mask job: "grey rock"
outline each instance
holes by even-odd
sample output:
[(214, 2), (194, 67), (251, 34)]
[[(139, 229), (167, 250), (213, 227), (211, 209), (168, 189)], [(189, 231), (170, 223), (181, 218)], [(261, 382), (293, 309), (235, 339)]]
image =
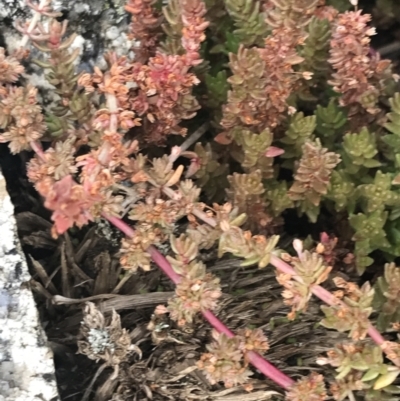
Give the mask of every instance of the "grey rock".
[[(80, 56), (77, 61), (77, 70), (92, 71), (95, 64), (101, 68), (105, 66), (103, 55), (106, 51), (114, 51), (119, 55), (127, 55), (132, 45), (126, 34), (130, 18), (123, 8), (127, 0), (52, 0), (52, 6), (55, 11), (62, 12), (62, 18), (69, 20), (67, 36), (73, 32), (79, 34), (70, 49), (80, 48)], [(28, 20), (31, 16), (31, 11), (25, 4), (25, 0), (0, 0), (0, 46), (5, 46), (10, 52), (18, 47), (21, 39), (21, 34), (15, 30), (14, 25), (16, 19)], [(45, 81), (42, 70), (36, 66), (28, 66), (26, 78), (40, 90), (46, 105), (54, 100), (51, 95), (51, 89)], [(32, 57), (40, 59), (42, 54), (32, 47)]]
[(54, 367), (53, 355), (47, 344), (46, 337), (39, 320), (38, 311), (28, 284), (30, 277), (25, 259), (18, 238), (13, 206), (7, 192), (4, 177), (0, 174), (0, 226), (1, 230), (0, 249), (0, 401), (57, 401), (58, 397)]
[(0, 9), (0, 20), (7, 19), (7, 18), (12, 20), (18, 17), (23, 17), (26, 15), (25, 6), (25, 1), (23, 0), (2, 0), (2, 3)]

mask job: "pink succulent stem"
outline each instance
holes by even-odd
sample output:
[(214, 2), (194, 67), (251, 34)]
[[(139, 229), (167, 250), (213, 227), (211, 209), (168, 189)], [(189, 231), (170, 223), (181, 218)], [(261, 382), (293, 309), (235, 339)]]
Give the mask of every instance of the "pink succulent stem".
[(201, 220), (212, 227), (216, 227), (217, 225), (216, 220), (211, 217), (207, 216), (207, 214), (201, 210), (195, 209), (192, 211), (193, 215), (194, 215)]
[(261, 372), (283, 388), (287, 390), (295, 384), (295, 381), (286, 375), (262, 357), (257, 353), (253, 351), (247, 351), (246, 355), (250, 363)]
[[(266, 376), (280, 386), (285, 389), (289, 389), (295, 382), (289, 377), (270, 363), (260, 355), (253, 351), (247, 351), (246, 356), (248, 360), (252, 365)], [(236, 335), (218, 319), (212, 312), (207, 310), (207, 311), (202, 312), (203, 317), (220, 333), (224, 334), (230, 338), (232, 338)]]
[(107, 92), (106, 96), (107, 106), (110, 112), (110, 116), (109, 125), (108, 129), (111, 131), (117, 131), (118, 127), (118, 103), (117, 99), (115, 95)]
[(33, 141), (29, 143), (32, 149), (42, 161), (45, 161), (45, 154), (39, 141)]
[[(294, 384), (294, 381), (278, 369), (271, 364), (257, 353), (249, 350), (246, 355), (250, 363), (260, 371), (267, 377), (285, 389), (287, 389)], [(177, 285), (182, 278), (173, 269), (171, 265), (168, 261), (154, 246), (150, 246), (147, 250), (148, 251), (154, 263)], [(211, 311), (207, 310), (202, 313), (203, 317), (209, 322), (211, 326), (219, 332), (224, 334), (231, 338), (236, 335), (226, 327), (223, 322), (218, 319)], [(102, 216), (120, 230), (127, 236), (131, 238), (135, 236), (135, 231), (119, 218), (107, 215), (103, 213)]]
[(224, 325), (224, 323), (219, 320), (211, 311), (207, 310), (203, 312), (202, 313), (203, 317), (220, 333), (225, 334), (228, 338), (233, 338), (235, 335), (229, 328)]
[(272, 254), (270, 259), (270, 263), (280, 271), (280, 272), (294, 276), (296, 275), (296, 274), (293, 268), (287, 263), (282, 260), (278, 257), (276, 255)]
[[(167, 260), (154, 246), (150, 246), (147, 251), (150, 255), (152, 259), (159, 267), (175, 284), (179, 283), (181, 278), (173, 269), (171, 265)], [(135, 231), (127, 224), (119, 218), (102, 213), (102, 216), (121, 231), (129, 238), (133, 238), (135, 235)]]
[[(312, 287), (312, 293), (320, 299), (327, 304), (331, 306), (336, 306), (340, 305), (341, 301), (339, 300), (331, 293), (324, 288), (318, 285)], [(284, 273), (289, 274), (295, 276), (295, 272), (291, 266), (279, 258), (275, 255), (272, 255), (271, 258), (270, 263), (276, 267), (276, 268)], [(380, 347), (385, 341), (384, 337), (380, 333), (373, 325), (370, 325), (368, 329), (368, 334), (375, 343)]]
[[(270, 263), (276, 268), (283, 273), (291, 275), (295, 280), (301, 280), (301, 278), (297, 276), (293, 268), (287, 263), (274, 254), (271, 255)], [(337, 298), (334, 297), (334, 295), (322, 287), (318, 285), (312, 287), (313, 294), (330, 306), (337, 305)], [(368, 334), (375, 343), (380, 346), (385, 342), (385, 339), (373, 325), (369, 325)], [(216, 227), (217, 223), (214, 219), (202, 211), (194, 209), (192, 213), (201, 220), (208, 224), (212, 227)]]
[[(312, 287), (312, 293), (320, 299), (327, 304), (331, 306), (340, 305), (341, 301), (339, 300), (331, 293), (324, 288), (318, 285)], [(294, 269), (288, 264), (276, 256), (277, 255), (272, 255), (271, 258), (270, 263), (283, 273), (289, 274), (295, 276), (294, 278), (296, 278)], [(375, 343), (380, 346), (385, 342), (384, 338), (376, 328), (372, 324), (368, 329), (368, 334)]]
[(135, 234), (135, 231), (127, 224), (120, 219), (120, 218), (108, 215), (104, 213), (102, 213), (102, 217), (109, 221), (112, 224), (121, 231), (129, 238), (133, 238)]
[[(368, 329), (368, 334), (371, 338), (378, 346), (382, 346), (382, 344), (386, 341), (379, 331), (372, 325), (370, 325)], [(400, 367), (394, 360), (392, 360), (396, 365)], [(384, 352), (386, 351), (384, 350), (383, 350)]]
[(176, 273), (173, 269), (171, 265), (168, 261), (154, 246), (150, 246), (147, 250), (147, 251), (150, 255), (153, 261), (171, 280), (174, 284), (178, 284), (181, 280), (181, 276)]

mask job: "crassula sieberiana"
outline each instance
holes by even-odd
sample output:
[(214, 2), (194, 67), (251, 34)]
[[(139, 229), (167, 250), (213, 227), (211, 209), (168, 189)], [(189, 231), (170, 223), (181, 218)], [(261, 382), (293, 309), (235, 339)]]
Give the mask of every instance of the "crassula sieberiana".
[[(393, 336), (384, 338), (375, 326), (376, 315), (379, 330), (399, 330), (398, 296), (399, 269), (392, 260), (400, 254), (400, 158), (400, 94), (392, 64), (371, 47), (371, 38), (375, 33), (370, 16), (349, 2), (335, 9), (335, 1), (298, 0), (171, 0), (167, 3), (150, 0), (128, 0), (125, 9), (132, 17), (128, 35), (135, 42), (131, 53), (121, 56), (111, 50), (104, 54), (106, 68), (80, 73), (75, 68), (80, 52), (69, 50), (75, 36), (51, 9), (50, 0), (27, 2), (33, 13), (32, 20), (15, 24), (23, 36), (20, 49), (12, 53), (0, 50), (0, 141), (9, 144), (10, 153), (33, 151), (26, 174), (52, 215), (54, 239), (71, 229), (107, 220), (123, 233), (119, 255), (121, 267), (132, 274), (158, 266), (176, 285), (175, 297), (155, 309), (155, 318), (168, 314), (178, 328), (193, 324), (200, 314), (213, 326), (213, 339), (196, 365), (213, 385), (223, 381), (226, 387), (241, 385), (250, 392), (250, 364), (284, 389), (287, 401), (355, 400), (356, 393), (368, 400), (386, 399), (400, 390), (395, 384), (400, 371), (400, 346)], [(270, 344), (261, 329), (244, 328), (235, 334), (216, 317), (222, 292), (221, 279), (211, 274), (200, 257), (202, 251), (215, 248), (219, 258), (227, 254), (242, 260), (242, 266), (275, 267), (285, 306), (292, 307), (287, 318), (296, 319), (314, 295), (323, 300), (321, 326), (349, 334), (348, 342), (340, 343), (317, 361), (321, 365), (331, 365), (337, 374), (328, 387), (324, 375), (313, 373), (295, 381), (267, 361)], [(90, 303), (85, 308), (79, 351), (114, 368), (114, 375), (129, 351), (136, 351), (115, 312), (109, 321)], [(295, 216), (290, 209), (318, 230), (328, 218), (332, 237), (323, 232), (314, 247), (306, 248), (302, 240), (293, 240), (293, 254), (280, 249), (279, 235)], [(37, 89), (19, 79), (29, 61), (42, 68), (58, 99), (53, 105), (40, 104)], [(375, 287), (366, 281), (359, 285), (337, 276), (339, 263), (362, 274), (374, 261), (373, 251), (388, 262)], [(42, 54), (38, 60), (31, 60), (25, 46), (32, 45)], [(331, 277), (337, 290), (331, 293), (322, 287)], [(344, 258), (337, 249), (341, 243), (349, 248)]]

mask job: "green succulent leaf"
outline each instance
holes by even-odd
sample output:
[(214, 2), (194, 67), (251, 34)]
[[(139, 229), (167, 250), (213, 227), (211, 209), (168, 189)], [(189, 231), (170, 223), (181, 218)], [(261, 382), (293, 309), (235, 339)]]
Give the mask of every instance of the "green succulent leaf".
[(347, 117), (345, 111), (338, 106), (336, 98), (331, 98), (328, 105), (325, 107), (318, 105), (315, 112), (316, 120), (316, 130), (322, 139), (335, 138), (339, 135), (342, 134), (347, 122)]
[(294, 115), (290, 120), (288, 129), (286, 130), (285, 135), (281, 140), (282, 144), (284, 144), (285, 153), (282, 156), (282, 158), (289, 159), (299, 158), (302, 153), (302, 148), (306, 141), (310, 139), (316, 127), (316, 116), (304, 116), (304, 112), (299, 112)]
[(358, 187), (358, 191), (365, 200), (367, 205), (365, 210), (369, 213), (379, 209), (384, 206), (395, 206), (400, 207), (400, 195), (393, 191), (391, 191), (392, 181), (392, 174), (384, 174), (379, 169), (376, 173), (373, 183), (369, 184), (361, 185)]
[(262, 11), (261, 2), (252, 0), (224, 0), (226, 9), (233, 20), (237, 29), (233, 32), (239, 41), (240, 42), (247, 46), (258, 45), (262, 45), (263, 39), (268, 34), (268, 27), (265, 21), (265, 16)]
[(226, 70), (220, 70), (215, 77), (207, 73), (205, 76), (205, 82), (207, 89), (208, 102), (208, 106), (214, 108), (218, 107), (225, 102), (226, 102), (229, 85), (227, 81), (227, 75)]
[(360, 167), (371, 168), (380, 166), (381, 164), (378, 160), (374, 159), (378, 153), (376, 142), (375, 135), (369, 132), (367, 128), (363, 128), (359, 133), (346, 134), (343, 141), (344, 154), (343, 155), (343, 160), (346, 167), (346, 171), (351, 174), (356, 174), (360, 171)]

